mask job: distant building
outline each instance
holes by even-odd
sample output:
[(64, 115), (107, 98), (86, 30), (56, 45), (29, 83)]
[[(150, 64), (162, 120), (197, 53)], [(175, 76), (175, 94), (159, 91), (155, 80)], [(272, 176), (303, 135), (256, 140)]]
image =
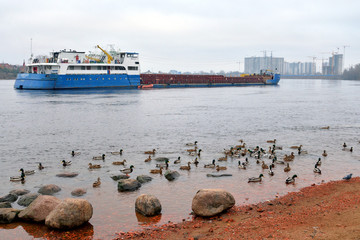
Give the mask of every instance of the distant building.
[(341, 75), (343, 71), (343, 54), (333, 54), (333, 56), (331, 57), (329, 57), (329, 61), (322, 64), (322, 71), (323, 75)]
[(269, 57), (265, 55), (264, 57), (249, 57), (245, 58), (245, 67), (244, 72), (248, 74), (258, 73), (262, 70), (264, 70), (269, 69), (273, 71), (282, 73), (283, 71), (284, 62), (284, 58), (276, 57), (269, 56), (271, 57)]
[(282, 73), (282, 74), (289, 75), (312, 75), (316, 74), (316, 64), (312, 62), (292, 62), (294, 63), (285, 62), (284, 65), (284, 70)]

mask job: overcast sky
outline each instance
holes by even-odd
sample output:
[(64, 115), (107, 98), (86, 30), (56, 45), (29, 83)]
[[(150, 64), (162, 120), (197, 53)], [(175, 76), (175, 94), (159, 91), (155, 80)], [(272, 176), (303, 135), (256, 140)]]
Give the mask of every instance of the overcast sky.
[(300, 1), (286, 0), (171, 0), (63, 0), (59, 1), (47, 0), (0, 0), (0, 61), (12, 64), (22, 64), (23, 60), (30, 57), (30, 39), (32, 38), (33, 55), (42, 55), (54, 50), (67, 49), (75, 49), (81, 51), (94, 51), (94, 46), (98, 44), (106, 49), (111, 43), (122, 50), (140, 53), (140, 62), (142, 71), (168, 71), (172, 69), (183, 71), (227, 71), (243, 69), (244, 57), (263, 56), (263, 51), (272, 52), (274, 57), (284, 57), (287, 62), (302, 61), (312, 61), (312, 56), (317, 57), (320, 64), (322, 58), (327, 58), (334, 52), (344, 53), (344, 45), (348, 46), (345, 53), (345, 66), (360, 64), (360, 1), (352, 0), (304, 0)]

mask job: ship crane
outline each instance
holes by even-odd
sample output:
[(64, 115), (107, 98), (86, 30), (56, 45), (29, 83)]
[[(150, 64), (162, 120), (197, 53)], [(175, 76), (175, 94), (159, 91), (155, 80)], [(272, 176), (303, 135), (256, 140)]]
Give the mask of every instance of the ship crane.
[(98, 63), (102, 62), (101, 61), (100, 59), (89, 56), (84, 56), (88, 59), (93, 60), (97, 62)]
[(113, 62), (113, 57), (98, 45), (97, 46), (107, 57), (107, 63), (110, 64), (111, 62), (112, 60)]

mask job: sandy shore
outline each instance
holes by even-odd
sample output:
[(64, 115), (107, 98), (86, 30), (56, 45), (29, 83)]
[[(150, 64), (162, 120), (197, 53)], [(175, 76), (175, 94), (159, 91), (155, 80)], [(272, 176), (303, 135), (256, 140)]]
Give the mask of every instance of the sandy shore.
[(302, 189), (298, 192), (290, 193), (282, 197), (262, 203), (244, 206), (237, 206), (220, 216), (209, 218), (204, 218), (196, 217), (192, 220), (177, 224), (172, 223), (138, 232), (118, 233), (118, 239), (360, 239), (360, 178), (358, 177), (347, 181), (343, 180), (326, 183), (319, 185), (314, 185)]

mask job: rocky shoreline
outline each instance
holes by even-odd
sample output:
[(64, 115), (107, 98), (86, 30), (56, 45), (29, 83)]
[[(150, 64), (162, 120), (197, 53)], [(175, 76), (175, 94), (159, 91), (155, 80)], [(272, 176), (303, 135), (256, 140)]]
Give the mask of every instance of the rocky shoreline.
[(118, 232), (116, 239), (234, 239), (311, 239), (315, 238), (322, 239), (355, 239), (360, 236), (360, 228), (356, 220), (360, 218), (360, 211), (359, 207), (360, 201), (360, 177), (349, 180), (333, 181), (318, 185), (314, 184), (299, 191), (290, 193), (282, 197), (261, 203), (243, 206), (235, 206), (221, 215), (209, 218), (195, 217), (190, 221), (185, 221), (182, 223), (174, 223), (170, 222), (167, 224), (150, 228), (142, 231), (130, 232)]

